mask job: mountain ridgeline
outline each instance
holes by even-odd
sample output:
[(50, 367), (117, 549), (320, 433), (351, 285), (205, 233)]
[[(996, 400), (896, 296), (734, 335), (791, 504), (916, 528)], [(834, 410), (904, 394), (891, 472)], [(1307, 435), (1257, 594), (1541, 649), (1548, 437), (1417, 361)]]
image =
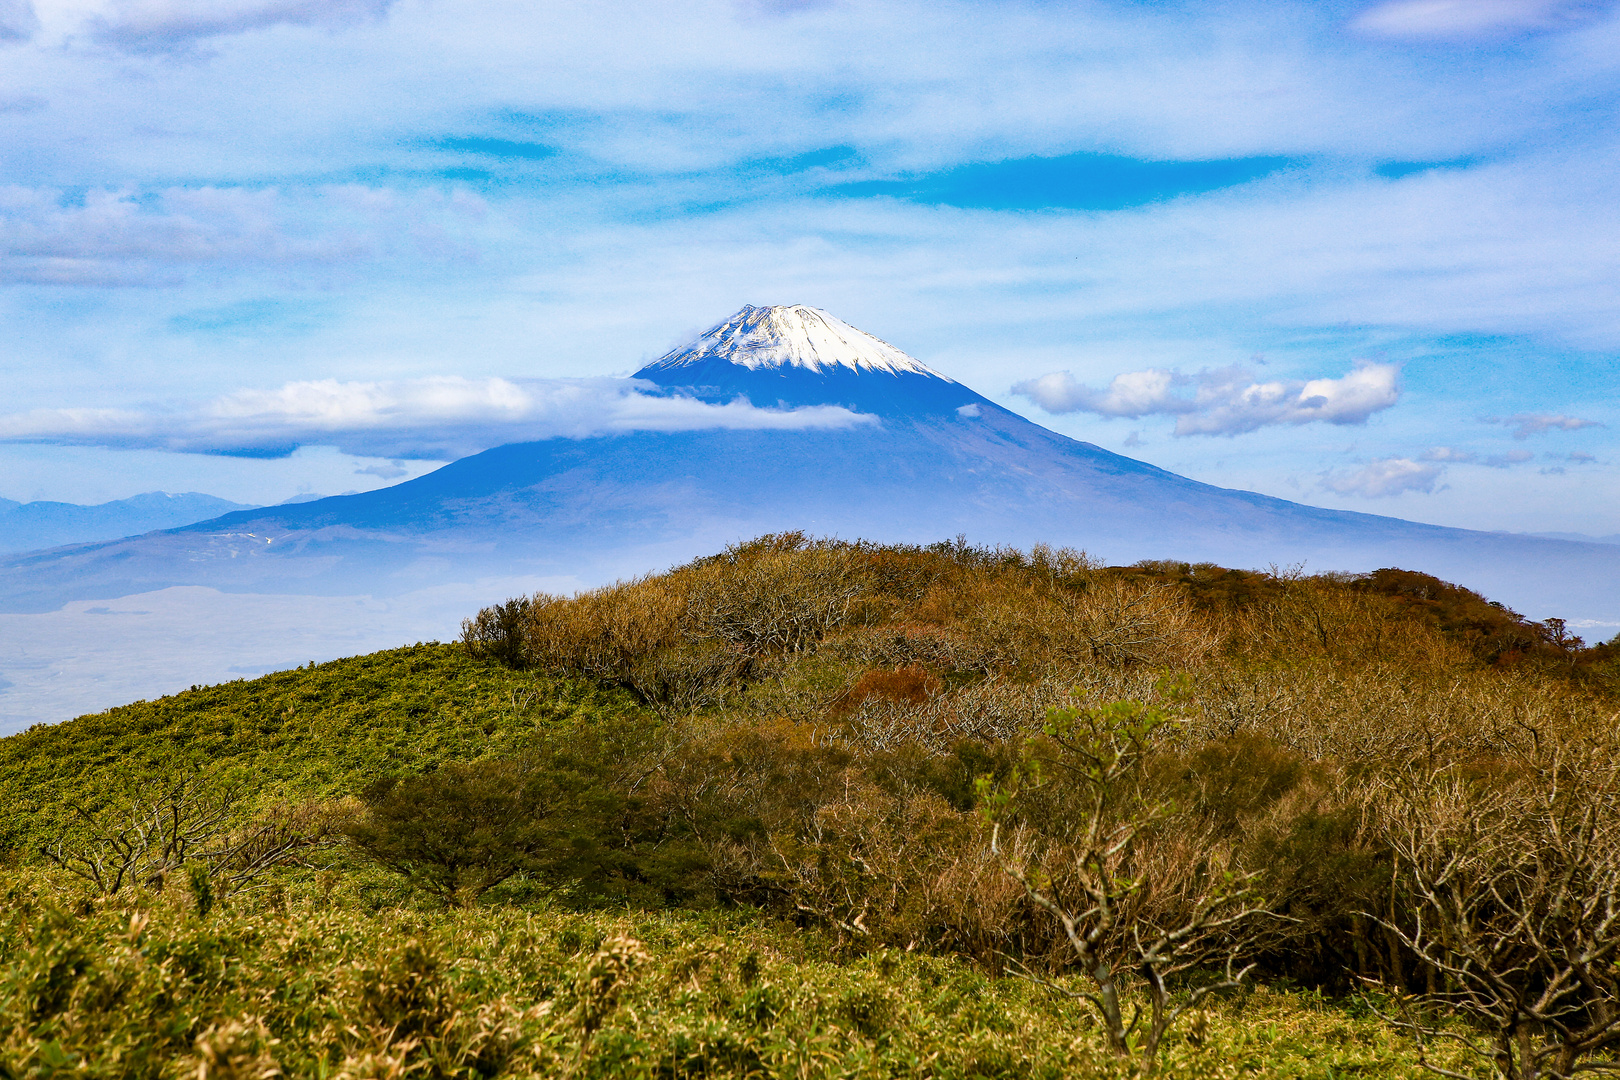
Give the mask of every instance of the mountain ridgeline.
[(189, 583), (237, 591), (380, 595), (496, 575), (566, 576), (599, 582), (680, 561), (743, 537), (787, 530), (921, 544), (959, 533), (975, 544), (1066, 544), (1118, 562), (1167, 557), (1249, 567), (1305, 564), (1314, 569), (1358, 571), (1400, 564), (1453, 580), (1535, 615), (1613, 622), (1620, 618), (1620, 547), (1443, 528), (1370, 515), (1320, 509), (1248, 492), (1213, 487), (1051, 431), (1010, 412), (891, 346), (815, 308), (749, 307), (634, 375), (654, 392), (720, 403), (744, 399), (765, 410), (839, 404), (871, 419), (852, 426), (624, 433), (503, 445), (391, 488), (299, 505), (238, 512), (182, 529), (74, 550), (16, 555), (0, 566), (0, 605), (14, 611), (51, 609), (63, 603)]
[(248, 507), (206, 494), (151, 492), (93, 506), (47, 501), (23, 503), (0, 499), (0, 553), (22, 552), (79, 543), (104, 541), (152, 531), (179, 527)]

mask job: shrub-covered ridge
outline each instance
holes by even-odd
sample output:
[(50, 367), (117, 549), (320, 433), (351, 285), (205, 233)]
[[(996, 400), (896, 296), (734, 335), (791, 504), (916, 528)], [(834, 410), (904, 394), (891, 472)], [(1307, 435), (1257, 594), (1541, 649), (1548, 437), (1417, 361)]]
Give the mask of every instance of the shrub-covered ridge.
[(445, 760), (462, 760), (515, 751), (534, 731), (575, 715), (609, 714), (626, 708), (624, 697), (584, 683), (533, 678), (491, 661), (475, 660), (456, 645), (418, 645), (192, 690), (154, 701), (140, 702), (0, 739), (0, 853), (9, 848), (20, 856), (49, 839), (70, 803), (95, 810), (133, 797), (154, 782), (201, 770), (220, 781), (242, 780), (264, 799), (328, 798), (354, 794), (379, 777), (421, 771)]
[[(352, 958), (327, 950), (276, 962), (331, 989), (322, 1013), (347, 1028), (286, 1027), (297, 1045), (338, 1044), (342, 1056), (262, 1057), (298, 1071), (521, 1073), (550, 1052), (548, 1070), (752, 1074), (1116, 1072), (1153, 1066), (1216, 1074), (1232, 1061), (1311, 1074), (1311, 1055), (1244, 1058), (1255, 1000), (1297, 1012), (1305, 999), (1262, 988), (1307, 985), (1337, 1001), (1326, 1013), (1404, 1061), (1525, 1080), (1610, 1064), (1620, 1035), (1620, 886), (1620, 745), (1613, 646), (1588, 648), (1551, 620), (1534, 624), (1457, 587), (1406, 571), (1315, 577), (1164, 563), (1107, 569), (1074, 552), (890, 546), (766, 537), (674, 570), (573, 597), (517, 597), (470, 618), (462, 646), (423, 646), (136, 705), (6, 741), (0, 780), (23, 920), (8, 933), (26, 950), (39, 926), (86, 932), (66, 971), (100, 965), (136, 916), (171, 936), (233, 926), (219, 969), (263, 955), (292, 914), (409, 966), (411, 987), (449, 978), (464, 955), (493, 956), (461, 1010), (405, 1024), (409, 1044), (366, 1042), (375, 1002), (345, 982)], [(219, 1069), (201, 1036), (272, 1046), (284, 1030), (217, 981), (181, 994), (198, 1006), (160, 1068)], [(731, 962), (745, 989), (772, 963), (794, 965), (823, 1004), (783, 1006), (780, 1053), (734, 1025)], [(455, 927), (512, 927), (528, 918), (593, 942), (503, 998), (532, 957), (476, 949)], [(939, 964), (981, 980), (979, 993), (1027, 1031), (915, 1010)], [(906, 1033), (879, 1037), (853, 1012), (834, 1024), (825, 1006), (867, 978), (895, 980), (874, 1007)], [(675, 1019), (733, 1049), (671, 1059)], [(1349, 1047), (1334, 1068), (1394, 1069)], [(497, 1061), (444, 1040), (516, 1047)], [(1000, 1047), (978, 1065), (962, 1056), (977, 1037)], [(679, 959), (701, 939), (725, 964)], [(56, 1029), (36, 1017), (32, 1047)]]

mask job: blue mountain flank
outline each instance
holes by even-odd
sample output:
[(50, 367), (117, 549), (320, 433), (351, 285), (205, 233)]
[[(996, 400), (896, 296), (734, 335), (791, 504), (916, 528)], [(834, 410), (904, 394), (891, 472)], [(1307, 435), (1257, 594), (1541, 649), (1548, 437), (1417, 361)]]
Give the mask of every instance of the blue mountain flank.
[(1620, 546), (1462, 530), (1316, 507), (1204, 484), (1043, 428), (824, 312), (806, 307), (745, 308), (692, 343), (634, 374), (659, 393), (777, 410), (839, 404), (872, 420), (840, 428), (639, 432), (499, 445), (392, 488), (293, 505), (243, 510), (147, 536), (33, 552), (0, 561), (0, 611), (49, 611), (70, 600), (111, 597), (187, 583), (243, 592), (391, 595), (443, 583), (528, 574), (594, 581), (656, 569), (762, 532), (787, 530), (893, 542), (929, 542), (962, 535), (975, 544), (1070, 545), (1117, 563), (1153, 558), (1249, 567), (1305, 565), (1307, 572), (1405, 566), (1458, 582), (1531, 615), (1620, 622)]

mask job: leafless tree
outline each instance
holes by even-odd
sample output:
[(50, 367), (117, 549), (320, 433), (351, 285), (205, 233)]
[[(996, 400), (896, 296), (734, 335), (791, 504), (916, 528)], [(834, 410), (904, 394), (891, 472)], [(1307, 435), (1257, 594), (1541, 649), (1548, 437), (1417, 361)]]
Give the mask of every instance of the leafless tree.
[[(985, 781), (982, 804), (993, 821), (991, 847), (1006, 872), (1022, 886), (1028, 899), (1056, 918), (1090, 988), (1075, 992), (1023, 969), (1022, 974), (1090, 1003), (1115, 1054), (1155, 1060), (1168, 1029), (1212, 994), (1237, 988), (1254, 967), (1242, 958), (1256, 946), (1268, 913), (1255, 887), (1256, 875), (1210, 864), (1203, 836), (1169, 827), (1170, 808), (1141, 797), (1140, 773), (1153, 733), (1170, 719), (1164, 711), (1130, 701), (1093, 709), (1054, 709), (1048, 714), (1046, 753), (1031, 757), (1010, 783), (996, 789)], [(1064, 836), (1017, 821), (1025, 806), (1056, 789), (1067, 789), (1057, 811), (1072, 826)], [(1135, 985), (1144, 988), (1149, 1005), (1145, 1028), (1139, 1005), (1127, 1021), (1124, 1002)], [(1178, 999), (1172, 988), (1199, 972), (1219, 972), (1185, 986)]]
[(337, 845), (346, 815), (341, 804), (319, 803), (279, 804), (224, 834), (200, 856), (225, 896), (252, 887), (273, 867), (288, 865), (308, 866), (316, 851)]
[(211, 787), (194, 774), (169, 783), (157, 796), (109, 813), (93, 813), (79, 804), (70, 804), (77, 821), (41, 850), (47, 859), (88, 884), (99, 895), (112, 895), (129, 886), (160, 887), (166, 876), (189, 863), (202, 866), (226, 896), (250, 885), (270, 869), (332, 840), (336, 832), (324, 813), (310, 808), (276, 807), (255, 821), (244, 820), (243, 791), (239, 786)]
[[(1438, 977), (1416, 1003), (1429, 1009), (1446, 1006), (1463, 1014), (1486, 1040), (1436, 1024), (1402, 998), (1394, 1020), (1424, 1043), (1439, 1038), (1460, 1040), (1508, 1080), (1569, 1077), (1581, 1071), (1620, 1070), (1620, 866), (1620, 768), (1592, 754), (1579, 761), (1553, 759), (1523, 777), (1493, 784), (1448, 773), (1411, 773), (1388, 781), (1372, 806), (1396, 860), (1396, 885), (1407, 893), (1407, 917), (1382, 921)], [(1423, 1065), (1444, 1076), (1462, 1076), (1433, 1064), (1424, 1053)]]

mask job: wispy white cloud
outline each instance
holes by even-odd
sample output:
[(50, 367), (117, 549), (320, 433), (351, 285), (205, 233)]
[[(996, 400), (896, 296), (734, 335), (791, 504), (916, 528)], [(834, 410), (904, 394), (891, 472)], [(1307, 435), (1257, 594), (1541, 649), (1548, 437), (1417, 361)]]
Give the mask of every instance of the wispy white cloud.
[(1421, 461), (1451, 464), (1477, 464), (1492, 468), (1506, 468), (1527, 462), (1534, 458), (1534, 454), (1524, 450), (1509, 451), (1503, 454), (1484, 454), (1444, 446), (1427, 449), (1420, 457)]
[(1400, 397), (1397, 365), (1360, 362), (1350, 373), (1338, 378), (1257, 382), (1248, 368), (1232, 367), (1185, 375), (1160, 368), (1120, 374), (1103, 390), (1082, 385), (1066, 370), (1016, 384), (1011, 390), (1052, 413), (1089, 412), (1104, 416), (1135, 418), (1152, 414), (1176, 414), (1175, 435), (1232, 435), (1274, 425), (1297, 425), (1309, 423), (1362, 424), (1373, 414), (1394, 405)]
[(1465, 40), (1528, 31), (1556, 29), (1575, 25), (1601, 12), (1601, 5), (1575, 0), (1388, 0), (1363, 12), (1350, 24), (1354, 30), (1373, 36), (1403, 39)]
[(581, 437), (612, 432), (720, 429), (838, 429), (877, 423), (874, 417), (831, 405), (782, 410), (756, 408), (743, 399), (719, 405), (659, 392), (653, 385), (625, 379), (521, 380), (445, 377), (383, 382), (301, 381), (270, 390), (241, 390), (199, 405), (161, 409), (45, 409), (0, 416), (0, 441), (163, 449), (177, 452), (250, 456), (282, 456), (303, 445), (334, 446), (354, 456), (438, 460), (462, 457), (501, 444), (555, 437)]
[(1402, 457), (1391, 457), (1372, 461), (1358, 469), (1330, 471), (1321, 474), (1320, 487), (1324, 490), (1343, 495), (1357, 495), (1368, 498), (1392, 497), (1408, 491), (1432, 493), (1445, 468), (1439, 463), (1422, 462)]
[(314, 264), (335, 265), (394, 257), (469, 260), (477, 253), (476, 235), (489, 209), (480, 197), (461, 189), (403, 191), (359, 185), (331, 185), (290, 195), (276, 188), (212, 187), (170, 188), (143, 198), (131, 192), (94, 189), (69, 202), (56, 190), (16, 186), (0, 187), (0, 282), (64, 285), (136, 285), (179, 284), (197, 267), (279, 267)]
[(237, 34), (278, 25), (339, 26), (384, 16), (396, 0), (116, 0), (109, 13), (93, 16), (87, 27), (93, 41), (133, 52), (165, 52), (186, 49), (201, 39)]
[[(324, 168), (376, 166), (385, 147), (368, 133), (426, 132), (433, 121), (564, 120), (568, 145), (614, 163), (684, 170), (853, 144), (883, 168), (919, 168), (1090, 148), (1155, 157), (1210, 158), (1254, 153), (1448, 156), (1540, 128), (1540, 115), (1586, 93), (1543, 71), (1477, 71), (1457, 80), (1397, 57), (1371, 64), (1362, 43), (1345, 41), (1335, 5), (1297, 3), (1227, 6), (982, 4), (964, 0), (885, 0), (864, 4), (773, 4), (781, 14), (760, 18), (757, 5), (733, 0), (694, 0), (690, 3), (414, 4), (394, 9), (383, 34), (338, 35), (237, 34), (260, 25), (364, 20), (385, 6), (382, 0), (103, 0), (94, 35), (127, 49), (161, 50), (212, 38), (221, 52), (218, 71), (174, 64), (142, 95), (99, 70), (91, 86), (71, 62), (50, 83), (86, 93), (84, 119), (99, 118), (95, 151), (136, 153), (159, 126), (163, 145), (214, 153), (222, 172), (277, 169), (267, 158), (298, 153), (285, 139), (292, 129), (319, 143)], [(88, 36), (70, 32), (49, 42), (75, 60)], [(277, 116), (262, 107), (267, 96), (303, 106)], [(388, 147), (395, 165), (412, 139)], [(793, 41), (793, 64), (781, 64), (785, 40)], [(1490, 111), (1474, 107), (1480, 93), (1493, 95)]]
[(1555, 431), (1571, 431), (1591, 427), (1604, 427), (1600, 422), (1561, 414), (1542, 414), (1523, 413), (1505, 417), (1484, 417), (1483, 422), (1512, 428), (1513, 438), (1522, 440), (1534, 435)]
[[(1578, 467), (1594, 464), (1598, 460), (1596, 456), (1591, 454), (1577, 451), (1563, 455), (1552, 453), (1544, 454), (1544, 459), (1556, 463), (1551, 465), (1543, 467), (1540, 471), (1543, 475), (1562, 475), (1566, 473), (1565, 463)], [(1525, 454), (1527, 458), (1532, 455)]]
[(40, 23), (32, 3), (28, 0), (0, 0), (0, 44), (26, 41), (32, 38), (39, 29)]

